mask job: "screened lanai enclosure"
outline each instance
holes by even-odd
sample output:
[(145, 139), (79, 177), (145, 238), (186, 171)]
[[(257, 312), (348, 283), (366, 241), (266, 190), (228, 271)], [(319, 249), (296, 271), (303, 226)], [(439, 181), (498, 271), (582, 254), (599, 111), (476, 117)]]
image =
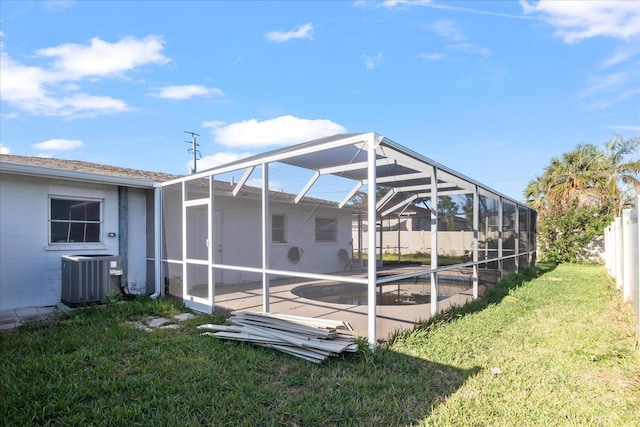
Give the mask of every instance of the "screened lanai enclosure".
[(161, 275), (165, 293), (183, 300), (191, 308), (205, 312), (247, 310), (343, 320), (352, 324), (359, 335), (366, 336), (371, 344), (398, 329), (408, 328), (453, 304), (460, 304), (477, 297), (503, 274), (535, 263), (536, 211), (376, 133), (335, 135), (272, 151), (167, 182), (162, 185)]

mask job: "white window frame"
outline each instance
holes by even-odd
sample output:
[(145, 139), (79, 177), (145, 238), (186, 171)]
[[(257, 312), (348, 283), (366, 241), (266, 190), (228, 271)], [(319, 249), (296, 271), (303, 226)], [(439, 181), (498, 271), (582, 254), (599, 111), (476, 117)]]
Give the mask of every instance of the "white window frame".
[[(98, 198), (50, 195), (48, 198), (48, 243), (49, 247), (62, 247), (67, 248), (71, 246), (74, 247), (85, 247), (87, 248), (102, 247), (104, 239), (103, 233), (104, 229), (104, 200)], [(99, 204), (99, 221), (94, 221), (67, 220), (55, 219), (52, 218), (52, 204), (54, 200), (76, 201), (80, 202), (97, 203)], [(52, 224), (55, 223), (67, 223), (70, 225), (73, 223), (98, 224), (99, 228), (98, 236), (99, 240), (95, 241), (85, 242), (53, 241), (52, 228)]]
[[(287, 218), (286, 214), (278, 213), (273, 213), (271, 220), (271, 240), (273, 244), (288, 244), (287, 235)], [(282, 240), (275, 240), (274, 236), (276, 236), (274, 232), (275, 228), (274, 221), (273, 222), (274, 217), (282, 217)]]

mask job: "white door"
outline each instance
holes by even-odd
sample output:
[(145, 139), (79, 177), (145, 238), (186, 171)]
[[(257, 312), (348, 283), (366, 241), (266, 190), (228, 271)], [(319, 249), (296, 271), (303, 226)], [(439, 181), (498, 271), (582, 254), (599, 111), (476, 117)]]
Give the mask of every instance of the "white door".
[(183, 288), (183, 300), (186, 306), (195, 310), (208, 313), (212, 312), (213, 303), (211, 257), (211, 231), (209, 226), (210, 210), (209, 200), (200, 200), (185, 202), (185, 223), (183, 229), (185, 233), (184, 241)]

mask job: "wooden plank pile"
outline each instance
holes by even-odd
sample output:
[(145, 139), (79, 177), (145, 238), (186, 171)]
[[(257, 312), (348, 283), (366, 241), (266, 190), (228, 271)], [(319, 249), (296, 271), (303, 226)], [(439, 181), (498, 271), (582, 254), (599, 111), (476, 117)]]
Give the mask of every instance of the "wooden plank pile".
[(344, 352), (356, 352), (358, 347), (352, 334), (339, 331), (354, 331), (347, 322), (277, 314), (269, 314), (243, 311), (232, 313), (228, 320), (231, 325), (222, 325), (206, 324), (198, 326), (198, 329), (207, 331), (204, 335), (211, 335), (221, 339), (243, 341), (275, 349), (309, 361), (319, 363), (331, 356), (337, 356)]

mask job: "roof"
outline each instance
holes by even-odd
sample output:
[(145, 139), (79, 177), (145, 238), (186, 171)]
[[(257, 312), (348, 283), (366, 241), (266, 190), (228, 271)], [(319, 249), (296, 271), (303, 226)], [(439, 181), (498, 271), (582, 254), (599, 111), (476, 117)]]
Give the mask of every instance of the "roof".
[(62, 179), (87, 181), (118, 185), (125, 185), (136, 187), (150, 188), (158, 183), (178, 178), (179, 175), (168, 174), (100, 164), (74, 160), (12, 155), (0, 155), (0, 171), (26, 175), (52, 177)]
[[(180, 176), (176, 175), (100, 164), (74, 160), (47, 158), (13, 155), (0, 155), (0, 172), (6, 171), (26, 175), (53, 177), (64, 179), (110, 183), (116, 185), (127, 185), (135, 187), (152, 187), (156, 184), (180, 178)], [(276, 191), (269, 191), (274, 201), (287, 202), (292, 202), (297, 195)], [(261, 196), (261, 188), (249, 186), (243, 186), (240, 196), (255, 198)], [(305, 196), (302, 201), (308, 204), (321, 205), (335, 207), (337, 203)], [(232, 184), (221, 181), (216, 181), (216, 191), (220, 193), (231, 193), (234, 188)]]

